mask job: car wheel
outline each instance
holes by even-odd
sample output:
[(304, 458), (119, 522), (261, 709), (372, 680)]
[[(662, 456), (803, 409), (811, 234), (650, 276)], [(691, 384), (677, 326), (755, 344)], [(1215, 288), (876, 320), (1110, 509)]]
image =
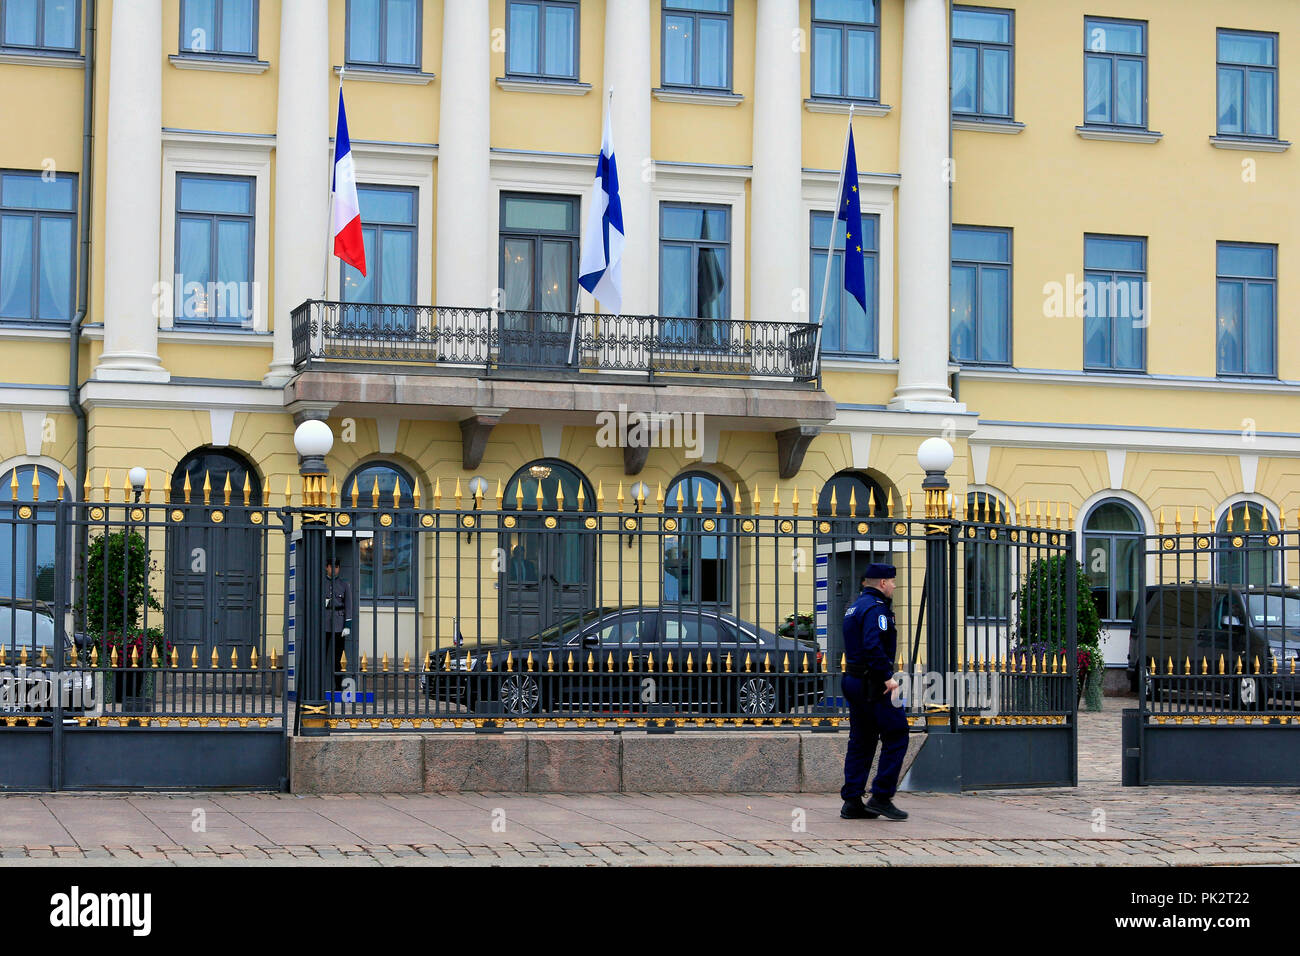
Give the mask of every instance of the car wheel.
[(499, 699), (505, 712), (512, 714), (527, 714), (537, 711), (540, 701), (540, 690), (536, 678), (527, 674), (511, 674), (505, 678), (500, 686)]
[(745, 679), (740, 685), (737, 702), (739, 712), (749, 715), (764, 715), (773, 713), (777, 708), (777, 692), (773, 681), (767, 678), (758, 677)]

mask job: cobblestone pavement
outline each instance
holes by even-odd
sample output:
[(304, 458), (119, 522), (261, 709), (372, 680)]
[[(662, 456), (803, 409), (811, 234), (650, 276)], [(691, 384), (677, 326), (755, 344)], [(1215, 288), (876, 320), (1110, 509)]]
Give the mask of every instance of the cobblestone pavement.
[(0, 795), (0, 865), (290, 865), (322, 862), (347, 866), (536, 864), (555, 865), (697, 864), (1052, 865), (1300, 864), (1300, 806), (1296, 791), (1260, 788), (1121, 788), (1120, 783), (1120, 710), (1132, 702), (1108, 697), (1104, 713), (1081, 715), (1079, 788), (997, 791), (958, 795), (901, 794), (897, 802), (913, 814), (907, 822), (841, 821), (836, 794), (383, 794), (306, 797), (284, 794), (82, 794)]

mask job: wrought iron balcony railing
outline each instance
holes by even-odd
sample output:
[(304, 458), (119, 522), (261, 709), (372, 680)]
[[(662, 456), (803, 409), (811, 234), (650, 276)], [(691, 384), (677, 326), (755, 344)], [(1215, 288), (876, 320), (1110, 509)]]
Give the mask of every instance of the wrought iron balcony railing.
[(336, 363), (380, 363), (415, 366), (463, 374), (466, 369), (486, 374), (500, 371), (539, 377), (569, 378), (578, 373), (642, 373), (648, 377), (665, 374), (759, 378), (817, 384), (820, 376), (820, 327), (809, 323), (546, 312), (430, 306), (359, 304), (309, 299), (292, 312), (292, 330), (296, 368), (309, 369)]

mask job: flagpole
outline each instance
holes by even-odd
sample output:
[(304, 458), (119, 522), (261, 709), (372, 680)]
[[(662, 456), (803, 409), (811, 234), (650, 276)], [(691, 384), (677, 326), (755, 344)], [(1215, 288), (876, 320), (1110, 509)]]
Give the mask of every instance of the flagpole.
[[(571, 324), (571, 330), (568, 363), (571, 367), (575, 363), (576, 343), (578, 330), (580, 310), (580, 304), (582, 288), (581, 284), (576, 284), (575, 295), (574, 319)], [(611, 86), (608, 91), (606, 108), (606, 116), (602, 116), (602, 123), (601, 144), (598, 149), (597, 160), (597, 168), (600, 169), (600, 158), (603, 153), (604, 141), (604, 123), (612, 107), (613, 87)], [(581, 258), (581, 239), (579, 250)]]
[(855, 104), (850, 104), (849, 116), (835, 197), (836, 208), (830, 224), (830, 235), (828, 244), (823, 286), (817, 324), (821, 325), (823, 320), (829, 285), (829, 279), (833, 260), (834, 242), (839, 213), (839, 208), (844, 186), (844, 175), (848, 152), (848, 147), (852, 121)]
[[(326, 300), (328, 296), (328, 278), (329, 264), (332, 252), (330, 241), (333, 235), (333, 224), (332, 220), (333, 204), (333, 176), (336, 157), (337, 141), (330, 151), (327, 181), (327, 239), (323, 264), (321, 300)], [(339, 91), (341, 96), (346, 68), (341, 65)]]

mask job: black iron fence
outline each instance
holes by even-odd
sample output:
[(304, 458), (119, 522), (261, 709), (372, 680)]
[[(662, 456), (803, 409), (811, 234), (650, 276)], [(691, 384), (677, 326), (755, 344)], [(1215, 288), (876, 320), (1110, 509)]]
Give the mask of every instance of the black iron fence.
[(296, 367), (303, 369), (331, 363), (381, 363), (412, 366), (450, 373), (507, 371), (549, 377), (570, 377), (578, 373), (640, 373), (647, 376), (682, 374), (694, 376), (770, 379), (795, 383), (817, 383), (820, 376), (819, 327), (810, 323), (548, 312), (407, 305), (355, 304), (311, 299), (294, 310), (291, 319)]

